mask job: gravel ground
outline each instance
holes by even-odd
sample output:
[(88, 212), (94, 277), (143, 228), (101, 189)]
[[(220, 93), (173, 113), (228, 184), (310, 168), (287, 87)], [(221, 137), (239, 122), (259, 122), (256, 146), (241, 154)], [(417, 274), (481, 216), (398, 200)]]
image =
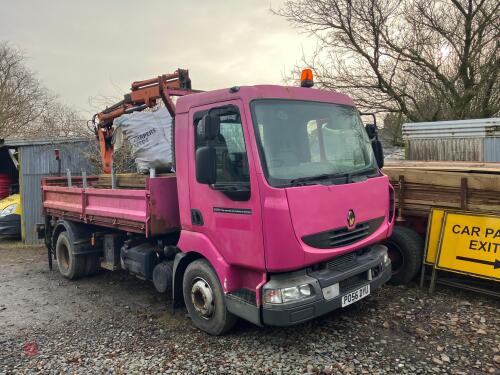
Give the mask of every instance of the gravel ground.
[(432, 296), (414, 286), (406, 287), (385, 287), (357, 304), (302, 325), (290, 328), (260, 328), (241, 321), (233, 332), (223, 337), (211, 337), (195, 329), (183, 309), (172, 312), (166, 300), (150, 285), (124, 273), (102, 272), (96, 276), (76, 282), (65, 281), (56, 271), (49, 272), (45, 260), (46, 254), (43, 248), (18, 248), (0, 244), (0, 373), (142, 374), (147, 373), (186, 374), (418, 374), (436, 373), (459, 374), (500, 373), (500, 303), (495, 299), (442, 287)]

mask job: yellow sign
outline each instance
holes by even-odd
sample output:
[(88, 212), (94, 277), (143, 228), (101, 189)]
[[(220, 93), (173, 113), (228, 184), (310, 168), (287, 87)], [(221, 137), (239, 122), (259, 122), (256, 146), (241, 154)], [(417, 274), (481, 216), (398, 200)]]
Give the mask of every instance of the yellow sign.
[(436, 264), (436, 268), (483, 278), (500, 281), (500, 217), (493, 215), (481, 215), (469, 213), (445, 212), (444, 215)]
[(438, 249), (440, 235), (442, 226), (442, 222), (444, 215), (444, 209), (433, 208), (430, 214), (428, 224), (426, 243), (425, 254), (425, 258), (424, 263), (430, 265), (434, 265)]

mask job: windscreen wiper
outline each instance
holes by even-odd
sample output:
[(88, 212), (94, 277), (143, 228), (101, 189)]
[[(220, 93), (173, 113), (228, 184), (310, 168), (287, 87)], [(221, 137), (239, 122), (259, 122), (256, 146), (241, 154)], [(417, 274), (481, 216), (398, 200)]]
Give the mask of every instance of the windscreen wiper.
[(350, 183), (353, 182), (352, 177), (357, 176), (363, 175), (367, 177), (367, 178), (371, 177), (375, 177), (370, 175), (373, 174), (371, 173), (378, 170), (375, 168), (369, 168), (367, 169), (363, 169), (356, 171), (342, 174), (341, 176), (344, 177), (346, 177), (346, 183)]
[(293, 186), (299, 186), (307, 183), (308, 182), (312, 182), (331, 179), (336, 179), (345, 178), (347, 183), (353, 182), (351, 177), (361, 175), (366, 173), (371, 172), (376, 170), (376, 168), (370, 168), (368, 169), (363, 169), (358, 171), (342, 173), (328, 174), (321, 174), (316, 176), (312, 176), (297, 178), (290, 180), (290, 184)]
[(331, 174), (320, 174), (320, 175), (304, 177), (297, 178), (290, 180), (290, 184), (293, 186), (298, 186), (308, 182), (312, 182), (322, 180), (324, 180), (336, 177), (335, 175)]

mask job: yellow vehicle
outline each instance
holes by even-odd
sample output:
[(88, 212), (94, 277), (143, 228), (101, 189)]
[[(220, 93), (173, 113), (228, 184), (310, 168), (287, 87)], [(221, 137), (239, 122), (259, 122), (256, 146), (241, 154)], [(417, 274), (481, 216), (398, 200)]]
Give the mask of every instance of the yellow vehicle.
[(14, 194), (0, 201), (0, 239), (17, 239), (21, 237), (21, 199), (19, 194)]

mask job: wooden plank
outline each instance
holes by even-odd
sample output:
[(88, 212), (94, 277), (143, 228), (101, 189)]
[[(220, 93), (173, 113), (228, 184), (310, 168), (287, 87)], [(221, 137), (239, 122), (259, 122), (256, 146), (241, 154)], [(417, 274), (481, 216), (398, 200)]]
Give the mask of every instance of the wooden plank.
[(468, 181), (468, 185), (470, 189), (488, 190), (500, 192), (500, 174), (486, 174), (466, 173), (442, 171), (437, 171), (416, 169), (394, 168), (385, 169), (384, 167), (383, 172), (393, 181), (399, 181), (399, 175), (403, 175), (405, 178), (405, 182), (428, 185), (451, 187), (461, 187), (461, 178), (467, 177)]
[[(145, 175), (134, 173), (129, 173), (125, 174), (116, 174), (116, 186), (119, 190), (121, 188), (134, 189), (145, 189), (147, 180), (149, 179), (149, 175)], [(92, 187), (101, 188), (111, 188), (111, 175), (107, 174), (100, 174), (97, 181)], [(155, 177), (175, 177), (175, 173), (169, 173), (167, 174), (159, 174)]]
[(416, 161), (406, 160), (396, 161), (386, 160), (384, 168), (398, 168), (413, 169), (434, 170), (438, 171), (442, 170), (453, 171), (464, 171), (483, 173), (488, 173), (492, 172), (496, 173), (500, 173), (500, 163), (486, 162), (469, 162), (455, 161), (451, 162), (447, 161), (446, 162), (440, 161)]
[[(464, 200), (467, 210), (500, 214), (500, 163), (449, 162), (395, 161), (387, 163), (383, 171), (390, 179), (396, 190), (398, 190), (399, 182), (399, 176), (404, 176), (404, 193), (403, 216), (420, 216), (427, 217), (431, 209), (436, 207), (457, 209), (461, 207)], [(467, 190), (463, 191), (462, 180), (466, 179)], [(397, 199), (400, 194), (395, 194)]]
[(490, 162), (468, 161), (430, 161), (408, 160), (393, 160), (387, 159), (385, 165), (388, 166), (396, 166), (403, 167), (416, 166), (424, 168), (435, 166), (468, 167), (493, 167), (500, 168), (500, 162)]
[[(405, 199), (405, 209), (407, 205), (414, 207), (414, 208), (429, 209), (433, 207), (461, 208), (460, 202), (454, 203), (456, 202), (439, 201), (425, 202), (417, 200), (409, 199)], [(472, 202), (468, 201), (468, 209), (471, 210), (485, 211), (500, 212), (500, 205), (494, 205), (488, 204), (484, 202)]]

